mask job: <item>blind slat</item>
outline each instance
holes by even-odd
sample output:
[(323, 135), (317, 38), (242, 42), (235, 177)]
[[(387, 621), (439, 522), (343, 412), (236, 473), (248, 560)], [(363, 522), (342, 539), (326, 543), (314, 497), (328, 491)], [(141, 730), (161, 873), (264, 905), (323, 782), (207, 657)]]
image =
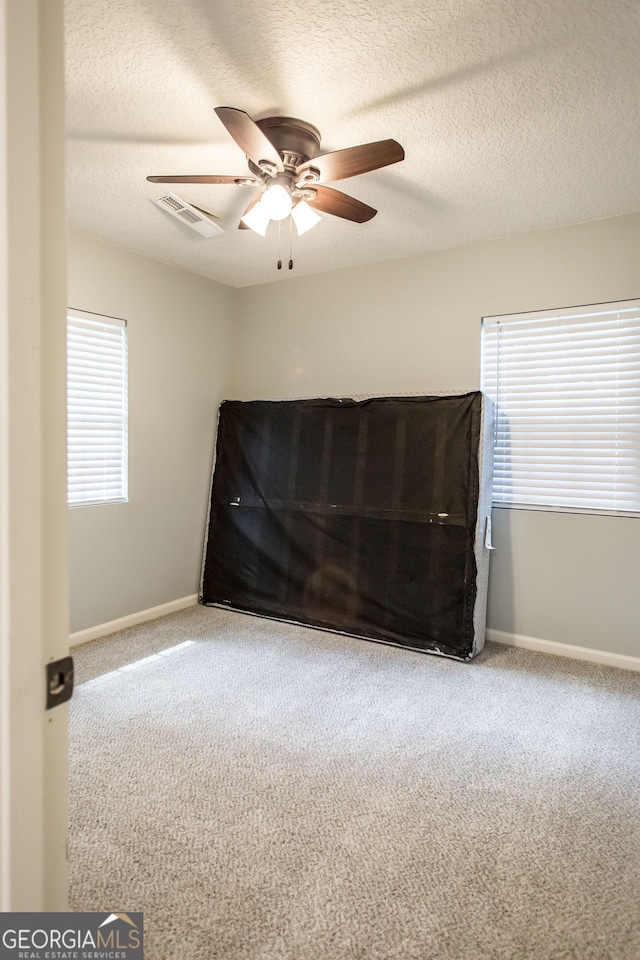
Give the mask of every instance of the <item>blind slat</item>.
[(484, 319), (482, 341), (482, 388), (495, 403), (494, 470), (493, 498), (496, 504), (574, 509), (640, 515), (640, 300), (610, 304)]
[(127, 500), (127, 350), (126, 325), (122, 321), (69, 311), (67, 322), (67, 419), (68, 501), (71, 505), (123, 501)]

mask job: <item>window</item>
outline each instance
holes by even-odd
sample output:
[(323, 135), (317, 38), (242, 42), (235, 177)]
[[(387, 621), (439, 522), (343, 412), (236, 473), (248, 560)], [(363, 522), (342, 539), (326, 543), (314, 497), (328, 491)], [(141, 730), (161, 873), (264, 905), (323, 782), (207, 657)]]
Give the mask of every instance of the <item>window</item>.
[(127, 501), (127, 329), (124, 321), (69, 309), (67, 316), (67, 403), (68, 425), (68, 504), (83, 505)]
[(532, 509), (603, 513), (637, 516), (640, 512), (640, 300), (635, 300), (543, 312), (484, 318), (482, 332), (482, 388), (495, 402), (494, 505)]

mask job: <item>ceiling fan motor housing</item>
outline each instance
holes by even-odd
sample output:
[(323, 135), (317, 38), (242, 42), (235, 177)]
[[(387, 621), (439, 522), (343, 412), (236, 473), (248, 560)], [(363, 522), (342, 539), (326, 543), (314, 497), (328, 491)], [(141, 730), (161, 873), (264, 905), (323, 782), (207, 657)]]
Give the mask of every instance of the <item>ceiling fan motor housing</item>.
[(304, 162), (317, 156), (320, 149), (320, 134), (317, 128), (306, 122), (295, 118), (283, 117), (270, 117), (254, 121), (282, 157), (285, 165), (295, 167)]

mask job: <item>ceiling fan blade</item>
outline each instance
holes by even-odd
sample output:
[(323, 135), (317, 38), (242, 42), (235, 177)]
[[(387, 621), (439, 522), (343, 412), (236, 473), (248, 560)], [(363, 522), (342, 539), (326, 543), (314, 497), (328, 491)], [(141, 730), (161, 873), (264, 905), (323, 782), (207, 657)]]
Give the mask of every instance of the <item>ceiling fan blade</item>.
[(284, 172), (284, 165), (278, 152), (271, 142), (249, 116), (245, 111), (229, 107), (216, 107), (215, 112), (233, 138), (249, 159), (257, 165), (262, 161), (267, 161), (275, 166), (276, 170), (280, 173)]
[(190, 204), (193, 208), (197, 210), (208, 218), (215, 222), (219, 220), (220, 218), (216, 216), (212, 213), (194, 204)]
[(315, 185), (316, 196), (306, 201), (313, 208), (354, 222), (363, 223), (373, 218), (378, 213), (375, 209), (356, 199), (332, 188), (320, 185)]
[(404, 159), (405, 154), (401, 145), (393, 139), (388, 139), (352, 147), (315, 157), (300, 165), (296, 170), (296, 178), (312, 167), (320, 171), (320, 182), (339, 180), (354, 176), (398, 162)]
[(151, 182), (158, 183), (183, 183), (206, 184), (225, 184), (248, 185), (254, 185), (259, 182), (253, 177), (243, 177), (208, 175), (178, 175), (176, 176), (148, 176), (146, 179)]

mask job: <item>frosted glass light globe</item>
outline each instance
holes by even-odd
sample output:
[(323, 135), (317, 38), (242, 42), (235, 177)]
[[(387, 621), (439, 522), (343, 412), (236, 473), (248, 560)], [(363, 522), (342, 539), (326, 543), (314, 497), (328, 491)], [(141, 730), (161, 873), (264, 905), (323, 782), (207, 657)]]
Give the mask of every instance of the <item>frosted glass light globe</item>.
[(322, 220), (309, 205), (304, 200), (300, 200), (293, 208), (291, 214), (297, 229), (298, 235), (302, 235)]
[(271, 219), (276, 220), (283, 220), (290, 214), (292, 206), (291, 196), (283, 186), (277, 184), (268, 188), (261, 199), (260, 204), (266, 211)]
[(251, 229), (265, 238), (270, 219), (269, 214), (263, 209), (263, 204), (258, 202), (246, 213), (241, 218), (242, 222)]

